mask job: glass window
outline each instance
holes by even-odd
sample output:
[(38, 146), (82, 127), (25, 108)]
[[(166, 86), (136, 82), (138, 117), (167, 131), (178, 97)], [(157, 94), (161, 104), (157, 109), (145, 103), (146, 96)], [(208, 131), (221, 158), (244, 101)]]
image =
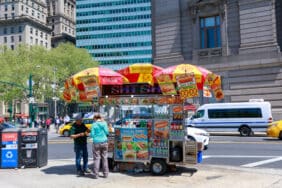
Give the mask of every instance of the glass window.
[(11, 27), (11, 31), (9, 32), (14, 33), (14, 27)]
[(22, 26), (19, 26), (18, 28), (18, 32), (21, 33), (22, 31)]
[(6, 34), (7, 34), (7, 28), (4, 28), (3, 33)]
[(11, 42), (14, 42), (14, 36), (11, 36)]
[(4, 43), (7, 43), (7, 37), (4, 37)]
[(218, 16), (214, 16), (212, 17), (200, 18), (200, 43), (201, 41), (200, 45), (202, 49), (205, 48), (211, 48), (220, 47), (221, 45), (221, 38), (220, 21), (220, 17)]
[(22, 40), (22, 36), (20, 34), (19, 36), (19, 42), (23, 41)]

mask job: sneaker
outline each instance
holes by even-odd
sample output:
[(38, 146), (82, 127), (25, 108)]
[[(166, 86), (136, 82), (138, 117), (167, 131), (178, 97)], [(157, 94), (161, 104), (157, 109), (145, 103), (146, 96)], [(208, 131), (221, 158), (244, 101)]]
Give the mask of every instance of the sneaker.
[(84, 170), (84, 173), (92, 173), (92, 171), (88, 168)]
[(77, 175), (80, 176), (84, 176), (85, 175), (83, 171), (77, 171)]

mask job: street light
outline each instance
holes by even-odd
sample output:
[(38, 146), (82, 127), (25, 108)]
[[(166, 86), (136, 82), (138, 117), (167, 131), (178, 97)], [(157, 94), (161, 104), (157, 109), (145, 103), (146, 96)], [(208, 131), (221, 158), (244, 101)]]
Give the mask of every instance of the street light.
[(53, 91), (53, 98), (52, 98), (54, 101), (54, 120), (57, 116), (57, 102), (58, 98), (56, 96), (56, 91), (55, 93), (56, 87), (56, 74), (57, 68), (55, 67), (53, 68), (54, 78), (54, 84), (52, 85)]
[(33, 105), (32, 105), (34, 102), (33, 93), (32, 95), (33, 91), (33, 87), (32, 89), (33, 84), (32, 77), (32, 73), (31, 75), (30, 73), (28, 82), (29, 88), (29, 118), (30, 122), (29, 123), (29, 127), (33, 127), (32, 126), (34, 120), (33, 113)]

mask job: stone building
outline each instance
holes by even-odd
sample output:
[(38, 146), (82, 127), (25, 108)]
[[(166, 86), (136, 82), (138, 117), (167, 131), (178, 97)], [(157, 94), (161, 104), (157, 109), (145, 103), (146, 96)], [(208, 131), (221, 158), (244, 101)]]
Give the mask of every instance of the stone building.
[(173, 0), (152, 0), (153, 54), (154, 64), (164, 67), (181, 63), (188, 63), (202, 66), (222, 76), (225, 97), (224, 102), (239, 102), (248, 101), (251, 99), (263, 99), (271, 102), (272, 106), (274, 119), (281, 119), (282, 115), (282, 61), (281, 54), (282, 36), (281, 32), (282, 26), (282, 2), (279, 0)]
[(45, 1), (37, 0), (0, 0), (0, 44), (6, 45), (12, 49), (14, 49), (17, 45), (21, 43), (33, 45), (39, 45), (43, 46), (47, 48), (51, 48), (51, 38), (50, 34), (51, 30), (47, 27), (46, 23), (47, 13), (47, 6)]
[(47, 25), (52, 28), (52, 47), (56, 47), (59, 43), (64, 42), (71, 42), (75, 44), (75, 32), (76, 10), (76, 1), (74, 0), (59, 0), (55, 1), (53, 0), (47, 0), (47, 11), (48, 9)]

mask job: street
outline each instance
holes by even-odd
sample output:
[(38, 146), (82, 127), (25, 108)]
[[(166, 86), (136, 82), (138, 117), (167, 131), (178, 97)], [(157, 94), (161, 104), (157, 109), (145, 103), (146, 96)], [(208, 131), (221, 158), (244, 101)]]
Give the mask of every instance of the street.
[[(267, 168), (282, 169), (282, 162), (282, 141), (273, 138), (263, 137), (241, 137), (236, 135), (234, 136), (211, 136), (210, 138), (211, 140), (208, 149), (204, 151), (203, 160), (202, 164), (213, 165), (220, 165), (236, 167), (257, 168)], [(73, 144), (71, 139), (66, 137), (62, 137), (55, 134), (56, 133), (51, 133), (49, 137), (49, 147), (48, 156), (49, 160), (60, 159), (73, 159), (74, 157)], [(88, 148), (89, 154), (89, 158), (93, 158), (92, 157), (91, 143), (89, 141)]]

